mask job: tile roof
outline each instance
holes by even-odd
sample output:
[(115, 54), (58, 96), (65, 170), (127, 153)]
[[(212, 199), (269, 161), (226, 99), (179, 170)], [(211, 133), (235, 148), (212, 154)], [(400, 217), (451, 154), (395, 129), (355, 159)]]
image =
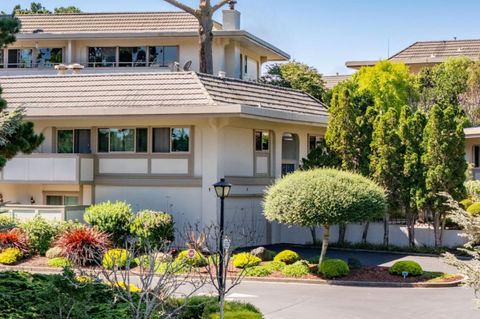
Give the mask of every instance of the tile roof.
[(47, 115), (69, 116), (72, 111), (87, 115), (103, 110), (108, 110), (109, 114), (127, 115), (147, 110), (151, 114), (161, 114), (166, 109), (174, 110), (178, 114), (182, 114), (182, 108), (192, 107), (202, 109), (202, 113), (208, 112), (207, 107), (226, 108), (230, 105), (238, 105), (297, 114), (327, 116), (327, 110), (323, 104), (306, 94), (299, 91), (232, 79), (188, 72), (158, 72), (153, 73), (91, 74), (69, 75), (15, 76), (0, 77), (0, 84), (3, 89), (2, 97), (7, 100), (9, 107), (24, 107), (28, 115), (41, 113)]
[(389, 58), (389, 60), (396, 61), (421, 60), (438, 59), (442, 60), (449, 57), (462, 56), (466, 56), (472, 59), (478, 59), (480, 52), (480, 39), (475, 39), (471, 40), (460, 40), (438, 41), (424, 41), (416, 42), (410, 46), (401, 51)]
[(325, 88), (330, 89), (331, 89), (334, 87), (339, 83), (350, 78), (352, 76), (350, 75), (331, 75), (329, 76), (322, 76), (322, 80), (323, 79), (325, 84)]
[[(95, 33), (106, 32), (110, 33), (121, 32), (196, 32), (198, 29), (198, 22), (194, 16), (184, 12), (127, 12), (125, 13), (83, 13), (61, 14), (35, 14), (17, 15), (21, 22), (21, 33), (29, 33), (39, 29), (46, 33), (86, 33), (90, 32)], [(215, 24), (217, 28), (220, 26)]]

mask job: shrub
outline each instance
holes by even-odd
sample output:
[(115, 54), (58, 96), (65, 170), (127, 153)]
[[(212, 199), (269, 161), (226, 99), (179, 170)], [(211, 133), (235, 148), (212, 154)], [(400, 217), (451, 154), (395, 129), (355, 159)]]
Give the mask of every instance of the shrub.
[(258, 257), (246, 252), (245, 252), (237, 254), (232, 257), (233, 263), (233, 265), (237, 268), (242, 268), (240, 269), (256, 266), (260, 264), (262, 260)]
[(263, 266), (269, 269), (273, 272), (274, 271), (279, 271), (283, 269), (286, 265), (284, 262), (278, 261), (272, 261), (267, 263)]
[(109, 234), (114, 245), (119, 246), (124, 246), (126, 237), (130, 231), (130, 227), (133, 216), (132, 210), (128, 204), (124, 202), (118, 201), (114, 203), (109, 201), (107, 202), (93, 205), (86, 209), (84, 216), (85, 221), (91, 225), (96, 227), (99, 231)]
[(250, 267), (246, 268), (245, 273), (246, 276), (253, 277), (266, 277), (271, 275), (273, 271), (269, 268), (265, 266), (252, 266), (254, 267)]
[(157, 212), (149, 210), (145, 210), (140, 212), (139, 212), (132, 222), (130, 229), (131, 233), (138, 237), (141, 245), (147, 244), (153, 247), (160, 247), (167, 241), (174, 241), (174, 223), (171, 215), (163, 212)]
[(4, 249), (16, 247), (24, 254), (27, 254), (29, 250), (28, 245), (28, 238), (24, 232), (17, 228), (11, 230), (0, 232), (0, 251), (4, 250)]
[(69, 267), (73, 266), (72, 262), (70, 262), (67, 258), (61, 257), (57, 257), (55, 258), (49, 259), (47, 263), (49, 265), (47, 266), (61, 268)]
[(423, 270), (422, 268), (417, 262), (413, 261), (405, 260), (407, 261), (399, 261), (395, 263), (394, 264), (394, 265), (390, 267), (389, 272), (390, 274), (394, 275), (398, 275), (402, 276), (402, 272), (408, 272), (409, 277), (410, 276), (419, 276), (423, 274)]
[(361, 269), (363, 266), (361, 262), (357, 259), (353, 257), (348, 257), (347, 262), (349, 269)]
[(110, 241), (107, 234), (104, 233), (92, 228), (83, 227), (62, 233), (54, 244), (62, 249), (62, 255), (77, 264), (83, 266), (91, 264), (99, 260), (103, 254), (108, 248), (110, 245)]
[(49, 259), (57, 258), (58, 257), (62, 257), (62, 248), (61, 248), (57, 246), (51, 248), (46, 251), (45, 256)]
[(193, 258), (189, 258), (189, 250), (182, 250), (178, 255), (175, 260), (175, 262), (188, 265), (194, 267), (203, 267), (207, 265), (207, 260), (203, 254), (201, 252), (195, 251)]
[(480, 181), (476, 180), (474, 181), (469, 181), (465, 182), (465, 187), (467, 192), (468, 198), (470, 198), (474, 201), (479, 201), (480, 199)]
[(342, 277), (348, 274), (350, 271), (348, 264), (344, 261), (340, 259), (328, 259), (324, 261), (323, 261), (319, 269), (319, 273), (325, 277), (329, 279), (335, 278)]
[(308, 266), (303, 263), (294, 263), (296, 264), (287, 265), (281, 270), (282, 274), (287, 277), (296, 277), (294, 278), (302, 277), (310, 273), (310, 270)]
[[(261, 319), (263, 318), (261, 314), (257, 308), (252, 305), (241, 302), (225, 302), (225, 319)], [(204, 309), (202, 319), (216, 319), (220, 318), (218, 301), (217, 303), (207, 303)]]
[(0, 231), (3, 231), (12, 229), (16, 227), (17, 225), (15, 218), (10, 215), (5, 214), (0, 212)]
[(295, 263), (296, 261), (300, 260), (300, 256), (295, 252), (291, 250), (284, 250), (279, 253), (274, 257), (274, 261), (278, 261), (283, 262), (288, 265), (291, 264)]
[(465, 210), (469, 208), (474, 202), (470, 199), (465, 199), (459, 202), (459, 203), (461, 207)]
[(103, 257), (102, 262), (102, 266), (108, 269), (112, 269), (115, 267), (119, 269), (123, 269), (126, 266), (127, 262), (127, 258), (129, 257), (129, 253), (124, 249), (111, 249), (107, 251)]
[(113, 287), (121, 288), (122, 289), (128, 291), (132, 293), (140, 293), (142, 290), (138, 287), (132, 283), (127, 284), (123, 281), (120, 281), (113, 284)]
[(12, 265), (17, 263), (23, 257), (23, 253), (16, 247), (12, 247), (4, 250), (0, 253), (0, 264), (8, 265)]
[(25, 221), (20, 224), (20, 228), (27, 236), (29, 240), (29, 246), (32, 253), (36, 253), (44, 256), (46, 252), (49, 248), (53, 240), (56, 235), (56, 230), (52, 223), (47, 222), (43, 217), (38, 215), (33, 218)]
[(467, 212), (472, 216), (480, 216), (480, 202), (476, 202), (478, 203), (474, 203), (467, 208)]

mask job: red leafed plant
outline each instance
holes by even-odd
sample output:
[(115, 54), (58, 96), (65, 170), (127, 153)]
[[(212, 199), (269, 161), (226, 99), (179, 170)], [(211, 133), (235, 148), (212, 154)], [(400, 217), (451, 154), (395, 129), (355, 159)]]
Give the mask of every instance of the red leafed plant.
[(7, 231), (0, 232), (0, 252), (5, 249), (15, 247), (19, 249), (23, 254), (28, 254), (28, 238), (26, 234), (19, 229), (15, 229)]
[(86, 227), (70, 230), (62, 233), (56, 241), (55, 246), (62, 248), (62, 255), (72, 261), (76, 264), (82, 266), (90, 265), (99, 260), (103, 254), (111, 245), (111, 243), (108, 235), (95, 229)]

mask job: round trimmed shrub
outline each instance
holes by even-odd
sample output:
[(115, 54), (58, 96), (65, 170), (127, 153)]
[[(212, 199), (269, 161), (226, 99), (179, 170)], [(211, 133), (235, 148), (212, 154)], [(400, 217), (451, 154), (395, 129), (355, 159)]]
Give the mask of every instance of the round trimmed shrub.
[(467, 209), (467, 212), (472, 216), (480, 216), (480, 202), (479, 202), (471, 204)]
[(246, 276), (253, 277), (266, 277), (271, 275), (273, 271), (269, 268), (265, 266), (252, 266), (254, 267), (250, 267), (246, 268), (245, 273)]
[(69, 267), (73, 266), (72, 262), (71, 262), (67, 259), (63, 257), (55, 257), (57, 258), (49, 259), (47, 263), (49, 265), (47, 266), (61, 268)]
[(300, 260), (300, 258), (299, 254), (291, 250), (283, 250), (274, 257), (274, 261), (284, 262), (286, 265), (292, 264), (299, 260)]
[(49, 259), (57, 258), (58, 257), (62, 257), (62, 248), (57, 246), (51, 248), (46, 251), (45, 256)]
[(117, 269), (122, 269), (126, 266), (127, 262), (128, 254), (127, 250), (123, 249), (111, 249), (107, 251), (103, 257), (102, 262), (102, 266), (108, 269), (119, 268)]
[(302, 277), (309, 274), (310, 270), (308, 266), (303, 263), (295, 263), (290, 265), (286, 265), (281, 271), (284, 276), (297, 278)]
[(205, 257), (201, 252), (195, 251), (193, 258), (189, 258), (189, 250), (182, 250), (175, 259), (175, 262), (188, 265), (194, 267), (203, 267), (207, 265), (209, 261)]
[(233, 264), (236, 268), (240, 268), (240, 269), (257, 266), (261, 263), (262, 260), (258, 257), (246, 252), (244, 252), (233, 256)]
[(348, 264), (344, 261), (340, 259), (328, 259), (324, 261), (323, 261), (320, 267), (319, 272), (320, 274), (329, 279), (335, 278), (342, 277), (348, 274), (350, 271)]
[(263, 266), (269, 269), (273, 272), (274, 271), (279, 271), (283, 269), (286, 265), (284, 262), (278, 261), (272, 261), (267, 263)]
[(36, 253), (44, 256), (46, 252), (49, 248), (54, 238), (57, 234), (56, 230), (53, 224), (49, 222), (42, 217), (38, 215), (33, 218), (25, 221), (20, 224), (20, 228), (27, 236), (29, 240), (29, 246), (32, 253)]
[(11, 247), (4, 250), (0, 253), (0, 264), (8, 265), (12, 265), (15, 264), (23, 258), (23, 254), (19, 248), (15, 247)]
[(85, 221), (102, 232), (109, 234), (114, 245), (118, 247), (124, 246), (126, 237), (130, 234), (130, 226), (133, 219), (133, 214), (130, 206), (125, 202), (117, 201), (113, 203), (110, 201), (93, 205), (86, 209), (84, 216)]
[(417, 262), (413, 261), (405, 260), (407, 261), (399, 261), (395, 263), (394, 264), (394, 265), (390, 267), (389, 272), (389, 274), (402, 276), (402, 272), (408, 272), (409, 277), (410, 276), (419, 276), (423, 274), (423, 270), (422, 268)]
[(461, 207), (465, 210), (467, 210), (474, 202), (470, 199), (465, 199), (459, 202), (459, 203)]
[(171, 215), (163, 212), (159, 212), (148, 210), (143, 210), (137, 214), (132, 223), (130, 229), (131, 233), (135, 235), (139, 238), (140, 244), (144, 246), (147, 245), (151, 247), (161, 247), (165, 242), (174, 241), (174, 222)]

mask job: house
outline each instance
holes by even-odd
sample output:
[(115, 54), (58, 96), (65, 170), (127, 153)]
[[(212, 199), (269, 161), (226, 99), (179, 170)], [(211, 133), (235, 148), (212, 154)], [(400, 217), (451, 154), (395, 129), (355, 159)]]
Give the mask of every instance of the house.
[[(0, 85), (10, 108), (24, 107), (28, 119), (34, 122), (36, 131), (43, 133), (46, 141), (32, 155), (20, 155), (9, 161), (0, 175), (0, 200), (8, 203), (7, 210), (20, 216), (28, 216), (39, 213), (50, 218), (81, 219), (85, 206), (104, 201), (126, 200), (134, 210), (149, 209), (166, 211), (172, 213), (179, 229), (187, 222), (208, 224), (218, 219), (219, 203), (212, 185), (225, 176), (233, 185), (232, 194), (226, 202), (226, 226), (235, 227), (241, 223), (255, 229), (259, 242), (283, 242), (282, 227), (268, 223), (262, 216), (261, 200), (264, 189), (277, 178), (298, 168), (302, 158), (322, 139), (327, 123), (327, 110), (322, 103), (302, 92), (253, 82), (264, 62), (289, 59), (288, 55), (267, 42), (237, 28), (226, 28), (231, 18), (239, 19), (239, 12), (225, 9), (223, 25), (215, 24), (214, 60), (217, 77), (198, 73), (196, 21), (184, 13), (123, 13), (20, 16), (23, 28), (16, 43), (4, 50), (3, 68), (0, 72)], [(61, 63), (68, 65), (77, 63), (85, 67), (73, 66), (74, 70), (58, 73), (52, 67)], [(177, 62), (182, 66), (191, 60), (191, 70), (170, 69)]]

